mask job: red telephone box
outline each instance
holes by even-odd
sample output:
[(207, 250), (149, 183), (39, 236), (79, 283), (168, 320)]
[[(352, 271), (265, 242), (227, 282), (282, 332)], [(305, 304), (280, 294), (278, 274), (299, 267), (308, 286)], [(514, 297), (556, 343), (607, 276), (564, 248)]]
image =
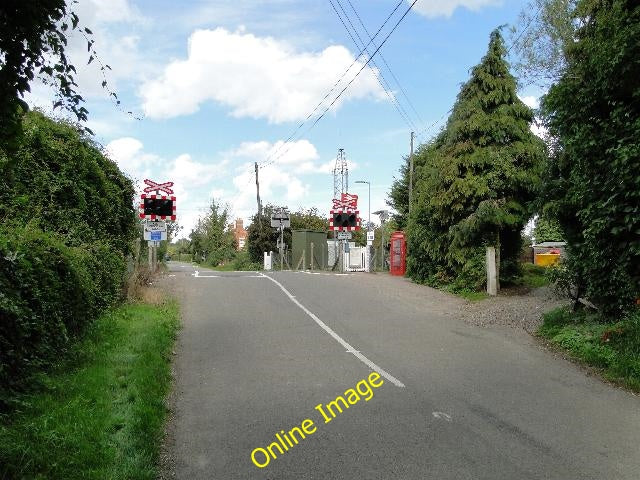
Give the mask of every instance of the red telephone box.
[(391, 275), (404, 276), (406, 269), (406, 237), (404, 232), (400, 231), (392, 233), (390, 240), (390, 271)]

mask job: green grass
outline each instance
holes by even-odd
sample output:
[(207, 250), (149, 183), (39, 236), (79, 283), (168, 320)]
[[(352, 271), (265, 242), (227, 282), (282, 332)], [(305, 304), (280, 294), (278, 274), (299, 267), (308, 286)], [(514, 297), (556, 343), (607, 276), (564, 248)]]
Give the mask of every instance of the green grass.
[(548, 278), (545, 273), (547, 269), (544, 267), (528, 263), (524, 263), (523, 266), (523, 275), (519, 283), (520, 285), (531, 288), (537, 288), (545, 286), (550, 283)]
[(178, 307), (174, 302), (160, 306), (137, 304), (125, 305), (98, 319), (87, 336), (74, 347), (72, 354), (55, 371), (41, 377), (41, 390), (18, 398), (14, 411), (0, 418), (0, 479), (152, 479), (156, 477), (156, 467), (166, 412), (165, 399), (170, 383), (170, 356), (178, 325)]
[(466, 289), (458, 290), (447, 289), (447, 291), (470, 301), (480, 301), (489, 298), (489, 295), (484, 291), (475, 291)]
[(616, 323), (604, 323), (596, 316), (583, 313), (573, 313), (565, 308), (559, 308), (544, 315), (544, 323), (538, 332), (540, 336), (549, 340), (566, 351), (572, 356), (592, 366), (601, 368), (605, 377), (610, 380), (625, 386), (640, 393), (640, 312), (636, 312)]

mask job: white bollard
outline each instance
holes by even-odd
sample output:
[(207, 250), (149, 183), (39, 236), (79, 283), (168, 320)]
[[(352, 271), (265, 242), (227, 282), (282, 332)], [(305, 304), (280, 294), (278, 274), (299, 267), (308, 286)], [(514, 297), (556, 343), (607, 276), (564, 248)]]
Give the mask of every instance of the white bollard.
[(272, 270), (272, 253), (274, 252), (264, 252), (264, 270), (268, 270), (268, 271)]

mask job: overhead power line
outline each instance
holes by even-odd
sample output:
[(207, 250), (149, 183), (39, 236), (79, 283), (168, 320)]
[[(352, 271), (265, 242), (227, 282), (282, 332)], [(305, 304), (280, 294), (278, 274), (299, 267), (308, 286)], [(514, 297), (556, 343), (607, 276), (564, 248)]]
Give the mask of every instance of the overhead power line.
[[(387, 62), (381, 51), (380, 53), (380, 57), (390, 73), (410, 107), (415, 114), (420, 124), (424, 124), (425, 123), (409, 98), (405, 90), (400, 82)], [(370, 34), (364, 23), (350, 0), (346, 0), (349, 4), (360, 24), (369, 38), (373, 43), (373, 39)], [(376, 46), (375, 41), (372, 45)]]
[[(372, 59), (372, 64), (375, 68), (374, 73), (376, 79), (387, 95), (398, 112), (410, 129), (414, 130), (416, 129), (415, 125), (402, 105), (398, 101), (382, 71)], [(340, 0), (335, 0), (351, 28), (351, 29), (346, 25), (340, 13), (335, 6), (333, 0), (329, 0), (332, 7), (349, 36), (357, 48), (361, 48), (364, 43), (357, 30), (353, 24), (349, 16), (341, 4)], [(350, 31), (353, 30), (359, 41), (358, 43)], [(369, 55), (368, 48), (362, 49)]]
[[(266, 159), (264, 163), (268, 163), (272, 156), (278, 153), (281, 148), (289, 142), (304, 125), (308, 121), (313, 117), (313, 116), (322, 106), (327, 98), (335, 91), (340, 83), (364, 53), (364, 49), (361, 49), (352, 62), (315, 107), (299, 125), (289, 137), (285, 140), (283, 144), (279, 147)], [(368, 43), (367, 42), (366, 48), (370, 45), (386, 25), (401, 5), (403, 4), (404, 0), (399, 0), (399, 1)]]
[[(367, 60), (358, 71), (356, 74), (338, 94), (329, 105), (325, 108), (321, 114), (302, 134), (303, 135), (310, 131), (326, 114), (361, 73), (364, 70), (397, 28), (411, 10), (418, 0), (414, 0), (386, 36), (380, 44)], [(278, 156), (263, 164), (265, 166), (273, 163), (289, 151), (291, 147)]]

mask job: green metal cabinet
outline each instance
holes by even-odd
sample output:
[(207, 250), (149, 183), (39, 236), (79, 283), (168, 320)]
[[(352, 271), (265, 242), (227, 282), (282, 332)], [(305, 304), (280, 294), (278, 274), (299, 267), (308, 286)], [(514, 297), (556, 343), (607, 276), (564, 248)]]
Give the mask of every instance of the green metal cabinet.
[[(292, 230), (292, 244), (291, 248), (292, 254), (292, 262), (291, 266), (293, 269), (312, 268), (315, 270), (325, 269), (327, 264), (327, 233), (322, 231), (303, 229), (298, 230)], [(313, 265), (311, 255), (311, 245), (313, 242)]]

